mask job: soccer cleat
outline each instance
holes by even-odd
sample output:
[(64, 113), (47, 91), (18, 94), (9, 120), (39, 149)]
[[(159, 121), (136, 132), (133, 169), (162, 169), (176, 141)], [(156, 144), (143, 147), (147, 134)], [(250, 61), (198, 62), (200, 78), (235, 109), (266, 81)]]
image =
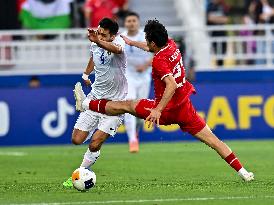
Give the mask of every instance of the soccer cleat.
[(66, 188), (72, 188), (73, 187), (72, 178), (73, 177), (69, 177), (66, 181), (63, 182), (63, 186)]
[(73, 90), (76, 103), (76, 105), (75, 106), (77, 111), (81, 112), (85, 111), (84, 110), (82, 106), (82, 104), (84, 100), (86, 97), (86, 96), (83, 91), (82, 88), (80, 81), (79, 83), (78, 81), (75, 85), (75, 89)]
[(238, 173), (241, 178), (246, 182), (253, 181), (254, 179), (254, 174), (251, 172), (249, 172), (243, 173), (240, 172)]
[(129, 152), (131, 153), (135, 153), (139, 152), (139, 144), (138, 139), (137, 141), (129, 142)]

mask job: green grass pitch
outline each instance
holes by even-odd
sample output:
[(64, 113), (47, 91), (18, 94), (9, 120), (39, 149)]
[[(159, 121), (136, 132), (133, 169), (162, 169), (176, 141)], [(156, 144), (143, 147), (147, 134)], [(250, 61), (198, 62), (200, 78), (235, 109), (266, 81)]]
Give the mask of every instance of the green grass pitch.
[(93, 168), (97, 176), (97, 183), (95, 188), (85, 193), (79, 192), (74, 189), (64, 190), (61, 183), (69, 177), (73, 170), (78, 167), (82, 159), (82, 155), (86, 151), (87, 145), (77, 146), (8, 147), (0, 149), (0, 204), (33, 204), (38, 205), (101, 204), (149, 204), (153, 205), (164, 204), (170, 205), (185, 204), (195, 204), (226, 205), (231, 204), (235, 205), (246, 204), (250, 205), (269, 204), (274, 204), (274, 141), (228, 141), (227, 143), (231, 146), (247, 169), (249, 169), (255, 173), (256, 180), (250, 183), (243, 183), (235, 172), (212, 150), (200, 142), (154, 143), (141, 144), (140, 154), (129, 154), (127, 144), (108, 144), (103, 147), (100, 158)]

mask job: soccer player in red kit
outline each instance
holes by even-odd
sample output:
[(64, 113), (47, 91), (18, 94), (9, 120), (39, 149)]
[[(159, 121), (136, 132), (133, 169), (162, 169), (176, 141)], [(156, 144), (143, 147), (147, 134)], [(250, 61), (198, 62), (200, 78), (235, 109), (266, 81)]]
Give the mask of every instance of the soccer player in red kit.
[(155, 100), (144, 99), (133, 101), (110, 101), (106, 99), (96, 100), (82, 99), (75, 92), (76, 100), (81, 104), (83, 108), (109, 115), (117, 115), (129, 113), (143, 119), (149, 122), (148, 127), (153, 124), (162, 125), (178, 124), (183, 132), (187, 132), (206, 144), (217, 152), (230, 166), (236, 170), (241, 178), (246, 181), (250, 181), (254, 179), (254, 174), (246, 170), (235, 155), (227, 145), (215, 136), (202, 118), (198, 114), (193, 106), (189, 97), (195, 92), (194, 86), (185, 79), (185, 72), (180, 51), (178, 50), (174, 41), (168, 38), (168, 34), (166, 28), (156, 20), (149, 20), (146, 25), (144, 31), (146, 35), (146, 43), (133, 41), (123, 37), (127, 44), (155, 53), (152, 64), (152, 76), (154, 83)]

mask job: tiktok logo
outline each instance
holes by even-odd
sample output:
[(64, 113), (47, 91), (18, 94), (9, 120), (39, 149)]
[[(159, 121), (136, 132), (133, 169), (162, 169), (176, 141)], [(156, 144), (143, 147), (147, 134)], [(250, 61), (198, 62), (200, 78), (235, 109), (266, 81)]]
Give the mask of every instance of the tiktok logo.
[(8, 134), (10, 125), (10, 114), (8, 104), (4, 102), (0, 102), (0, 137), (2, 137)]
[[(63, 135), (67, 128), (67, 115), (72, 115), (76, 112), (75, 111), (74, 107), (67, 102), (66, 98), (62, 97), (63, 98), (59, 98), (57, 102), (57, 111), (52, 111), (46, 114), (45, 116), (42, 120), (42, 128), (45, 134), (49, 136), (49, 137), (56, 138), (61, 136), (62, 135)], [(53, 122), (57, 122), (57, 126), (53, 127), (52, 124)]]

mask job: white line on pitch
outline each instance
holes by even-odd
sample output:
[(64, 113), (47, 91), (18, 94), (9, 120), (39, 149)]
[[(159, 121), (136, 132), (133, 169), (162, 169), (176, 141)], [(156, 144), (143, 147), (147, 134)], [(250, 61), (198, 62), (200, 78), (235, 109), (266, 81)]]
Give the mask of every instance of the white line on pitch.
[(97, 201), (69, 202), (65, 202), (41, 203), (37, 203), (19, 204), (9, 204), (12, 205), (70, 205), (95, 204), (119, 204), (136, 203), (155, 202), (167, 202), (186, 201), (200, 201), (219, 200), (231, 200), (250, 199), (274, 199), (274, 196), (233, 196), (229, 197), (204, 197), (184, 198), (179, 198), (159, 199), (150, 199), (130, 200), (122, 200), (102, 201)]
[(24, 152), (13, 152), (9, 151), (7, 152), (5, 151), (1, 151), (0, 153), (0, 157), (1, 155), (4, 156), (24, 156), (28, 154)]

